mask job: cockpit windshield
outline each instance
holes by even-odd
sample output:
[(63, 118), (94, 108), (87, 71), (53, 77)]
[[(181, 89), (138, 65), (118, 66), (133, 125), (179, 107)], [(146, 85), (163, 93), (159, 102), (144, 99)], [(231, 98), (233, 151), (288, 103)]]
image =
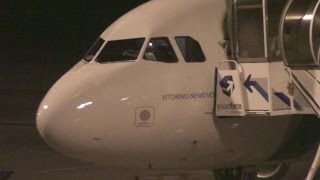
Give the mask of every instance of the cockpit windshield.
[(95, 61), (103, 63), (108, 62), (122, 61), (135, 60), (138, 58), (140, 52), (142, 47), (145, 40), (145, 38), (134, 38), (136, 39), (132, 39), (118, 40), (108, 41), (98, 56)]
[(167, 37), (162, 37), (158, 38), (151, 38), (148, 44), (144, 57), (145, 60), (162, 62), (171, 63), (178, 62), (178, 61), (177, 57), (169, 40)]
[(101, 47), (105, 41), (101, 38), (97, 39), (95, 43), (94, 43), (86, 54), (85, 53), (84, 59), (88, 62), (92, 60)]

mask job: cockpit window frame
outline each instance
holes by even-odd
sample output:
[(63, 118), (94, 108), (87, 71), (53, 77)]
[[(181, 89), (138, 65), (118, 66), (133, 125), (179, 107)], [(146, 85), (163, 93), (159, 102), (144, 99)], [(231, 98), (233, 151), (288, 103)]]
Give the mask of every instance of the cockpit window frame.
[[(173, 43), (169, 37), (163, 36), (160, 36), (156, 37), (151, 37), (146, 40), (146, 44), (144, 48), (144, 51), (142, 55), (142, 60), (150, 62), (156, 62), (170, 64), (178, 63), (179, 62), (179, 58), (178, 58), (176, 50), (173, 45)], [(152, 40), (156, 40), (159, 39), (164, 39), (169, 46), (170, 49), (172, 50), (174, 58), (176, 58), (171, 62), (169, 62), (161, 60), (151, 60), (146, 58), (146, 54), (148, 49), (148, 45)]]
[[(201, 45), (199, 41), (194, 38), (190, 36), (175, 36), (174, 39), (177, 46), (177, 47), (186, 63), (205, 63), (207, 60), (206, 56)], [(196, 42), (197, 48), (194, 48), (193, 46), (193, 50), (196, 50), (198, 54), (199, 53), (197, 58), (195, 59), (190, 59), (189, 55), (183, 52), (183, 50), (180, 43), (179, 44), (179, 39), (192, 40), (195, 44)]]
[[(106, 41), (99, 51), (94, 59), (95, 62), (98, 63), (102, 64), (113, 63), (130, 62), (136, 62), (139, 58), (141, 54), (143, 51), (144, 45), (147, 39), (144, 37), (136, 37), (138, 38), (134, 38), (118, 39), (110, 40)], [(108, 44), (108, 43), (112, 42), (121, 41), (125, 41), (128, 40), (140, 40), (144, 41), (142, 42), (138, 51), (140, 51), (137, 54), (136, 58), (132, 59), (124, 60), (123, 59), (119, 60), (108, 61), (104, 62), (102, 60), (102, 62), (97, 59), (101, 54)]]
[[(91, 46), (88, 51), (87, 51), (82, 59), (87, 63), (89, 63), (94, 60), (96, 56), (100, 53), (100, 51), (104, 46), (106, 42), (106, 40), (101, 37), (98, 37), (95, 41)], [(93, 54), (91, 59), (87, 59), (88, 55), (93, 49), (96, 49), (94, 55)], [(101, 44), (100, 46), (96, 48), (96, 44), (97, 46), (100, 40), (102, 40), (100, 44)]]

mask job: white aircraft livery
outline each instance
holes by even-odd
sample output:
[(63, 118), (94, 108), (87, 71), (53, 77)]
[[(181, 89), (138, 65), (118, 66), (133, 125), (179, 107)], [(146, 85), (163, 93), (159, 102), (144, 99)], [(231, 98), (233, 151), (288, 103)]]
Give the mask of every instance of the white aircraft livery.
[[(136, 172), (136, 179), (150, 173), (165, 173), (180, 174), (202, 170), (213, 170), (215, 179), (278, 179), (286, 173), (290, 164), (306, 153), (317, 148), (319, 143), (320, 113), (320, 9), (318, 0), (151, 0), (126, 14), (104, 31), (82, 60), (57, 81), (44, 98), (38, 109), (36, 122), (39, 133), (46, 142), (56, 150), (67, 156), (104, 165), (111, 168), (120, 168)], [(313, 179), (319, 163), (320, 153), (316, 156), (307, 179)]]

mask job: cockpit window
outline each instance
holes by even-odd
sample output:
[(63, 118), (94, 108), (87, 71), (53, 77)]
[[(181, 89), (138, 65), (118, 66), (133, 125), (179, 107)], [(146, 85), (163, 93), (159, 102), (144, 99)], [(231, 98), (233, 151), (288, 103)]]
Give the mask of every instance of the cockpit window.
[(166, 37), (163, 37), (159, 38), (154, 38), (150, 39), (149, 43), (148, 43), (146, 51), (144, 55), (144, 59), (146, 60), (153, 61), (157, 61), (169, 63), (173, 63), (178, 61), (178, 60), (170, 42), (168, 38)]
[(84, 58), (87, 62), (91, 61), (101, 47), (105, 41), (101, 38), (99, 38), (99, 40), (98, 38), (94, 44), (93, 44), (89, 50), (85, 55)]
[(207, 59), (206, 58), (198, 41), (190, 37), (177, 37), (175, 38), (178, 46), (186, 62), (203, 62)]
[(145, 39), (146, 38), (136, 38), (134, 39), (116, 40), (112, 41), (108, 41), (106, 45), (104, 47), (101, 52), (96, 59), (97, 62), (110, 62), (121, 61), (136, 60), (138, 57)]

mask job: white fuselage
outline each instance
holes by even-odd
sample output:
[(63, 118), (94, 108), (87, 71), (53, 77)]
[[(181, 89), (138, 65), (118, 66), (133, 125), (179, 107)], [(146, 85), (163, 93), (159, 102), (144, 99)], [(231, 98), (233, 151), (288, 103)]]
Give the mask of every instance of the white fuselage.
[[(227, 59), (224, 50), (218, 42), (223, 40), (223, 33), (222, 24), (226, 9), (224, 1), (208, 0), (153, 0), (122, 17), (100, 36), (105, 41), (134, 38), (146, 38), (137, 60), (128, 62), (100, 63), (93, 61), (87, 63), (83, 60), (61, 78), (52, 88), (41, 103), (37, 116), (37, 126), (41, 135), (49, 145), (68, 156), (104, 164), (111, 167), (116, 167), (136, 169), (147, 169), (151, 167), (155, 169), (207, 169), (256, 164), (261, 163), (272, 155), (281, 144), (294, 117), (298, 122), (303, 116), (258, 117), (226, 118), (221, 119), (213, 115), (214, 104), (215, 68), (220, 60)], [(149, 40), (154, 37), (168, 37), (179, 60), (177, 63), (168, 63), (144, 60), (143, 56)], [(186, 63), (174, 39), (177, 36), (190, 36), (200, 43), (207, 60), (201, 63)], [(148, 111), (146, 123), (142, 121), (141, 113), (144, 109)]]

